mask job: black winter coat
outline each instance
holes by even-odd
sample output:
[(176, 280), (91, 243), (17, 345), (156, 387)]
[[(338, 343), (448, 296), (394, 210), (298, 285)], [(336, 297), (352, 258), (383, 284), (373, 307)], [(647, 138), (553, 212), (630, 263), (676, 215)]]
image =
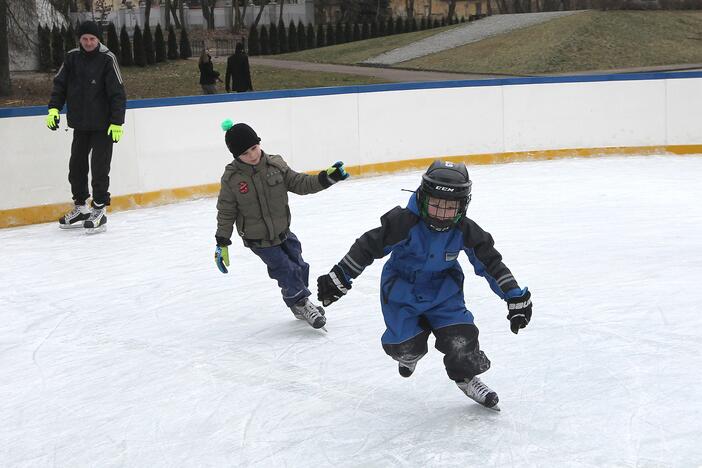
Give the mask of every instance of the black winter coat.
[(248, 56), (243, 53), (235, 53), (227, 58), (227, 65), (225, 77), (225, 87), (227, 92), (233, 91), (240, 92), (253, 91)]
[(87, 52), (79, 47), (68, 52), (62, 65), (53, 80), (53, 88), (48, 107), (61, 110), (66, 103), (68, 126), (75, 129), (94, 131), (107, 129), (110, 124), (123, 125), (125, 117), (126, 96), (121, 75), (116, 57), (101, 43), (93, 52)]
[(210, 85), (215, 84), (219, 76), (219, 72), (215, 71), (211, 59), (204, 63), (199, 64), (200, 76), (200, 85)]

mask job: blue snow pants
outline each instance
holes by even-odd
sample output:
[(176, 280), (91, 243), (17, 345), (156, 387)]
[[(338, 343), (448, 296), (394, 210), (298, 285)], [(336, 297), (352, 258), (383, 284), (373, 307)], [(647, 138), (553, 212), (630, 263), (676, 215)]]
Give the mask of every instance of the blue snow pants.
[(426, 272), (408, 277), (389, 268), (384, 268), (381, 280), (381, 305), (386, 327), (381, 339), (385, 352), (396, 361), (403, 363), (413, 363), (422, 358), (428, 351), (427, 341), (430, 334), (434, 334), (436, 339), (435, 348), (444, 354), (444, 364), (449, 378), (456, 381), (470, 378), (488, 370), (491, 362), (479, 348), (478, 336), (479, 332), (474, 323), (473, 316), (466, 308), (463, 292), (463, 275), (460, 269), (452, 269), (441, 272)]
[(290, 231), (288, 237), (279, 245), (271, 247), (251, 247), (251, 249), (267, 266), (269, 277), (277, 281), (285, 303), (289, 308), (301, 299), (312, 295), (308, 288), (309, 276), (309, 265), (303, 259), (301, 245), (298, 238)]

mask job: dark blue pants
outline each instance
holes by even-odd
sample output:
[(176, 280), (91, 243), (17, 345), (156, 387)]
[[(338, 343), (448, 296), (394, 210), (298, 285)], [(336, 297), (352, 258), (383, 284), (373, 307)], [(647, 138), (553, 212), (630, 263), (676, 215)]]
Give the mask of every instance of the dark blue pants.
[(289, 308), (301, 299), (312, 295), (308, 288), (309, 274), (309, 265), (302, 258), (301, 244), (296, 236), (291, 231), (286, 240), (278, 246), (259, 248), (254, 247), (250, 248), (267, 266), (269, 276), (278, 282), (285, 303)]

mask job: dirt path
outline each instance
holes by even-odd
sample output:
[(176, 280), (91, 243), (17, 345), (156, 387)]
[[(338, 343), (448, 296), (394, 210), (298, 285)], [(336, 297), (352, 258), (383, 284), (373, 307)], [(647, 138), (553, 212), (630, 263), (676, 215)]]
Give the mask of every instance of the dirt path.
[(252, 57), (249, 62), (252, 66), (256, 65), (297, 70), (350, 74), (374, 77), (392, 82), (416, 82), (498, 78), (522, 76), (547, 76), (570, 75), (605, 74), (683, 71), (702, 70), (702, 64), (678, 64), (659, 66), (585, 71), (554, 74), (534, 75), (469, 74), (411, 70), (373, 66), (362, 66), (327, 64), (285, 60), (259, 57)]
[(366, 66), (359, 66), (328, 64), (295, 61), (258, 57), (249, 58), (251, 67), (260, 66), (264, 66), (298, 70), (348, 74), (368, 76), (377, 78), (392, 82), (412, 82), (457, 80), (474, 79), (496, 77), (499, 75), (469, 74), (423, 71), (408, 70), (389, 68)]

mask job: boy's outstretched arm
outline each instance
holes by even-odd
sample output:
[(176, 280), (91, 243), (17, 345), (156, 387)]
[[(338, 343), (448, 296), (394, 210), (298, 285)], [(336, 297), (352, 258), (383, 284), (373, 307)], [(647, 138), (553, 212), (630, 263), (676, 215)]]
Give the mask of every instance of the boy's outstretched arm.
[(365, 268), (371, 264), (375, 259), (379, 259), (390, 253), (395, 246), (407, 237), (411, 228), (419, 221), (419, 217), (407, 209), (396, 207), (381, 217), (381, 226), (366, 232), (354, 242), (349, 251), (338, 264), (334, 266), (329, 273), (318, 278), (318, 298), (326, 307), (346, 294), (351, 287), (352, 281), (362, 273)]
[(495, 248), (492, 236), (485, 231), (472, 220), (465, 218), (461, 224), (464, 242), (464, 250), (474, 268), (476, 274), (485, 277), (493, 291), (500, 297), (507, 302), (508, 308), (507, 318), (510, 322), (511, 331), (516, 334), (529, 323), (532, 313), (531, 295), (527, 288), (520, 288), (508, 267), (502, 261), (502, 256)]
[(226, 267), (230, 265), (229, 261), (228, 246), (231, 245), (231, 238), (236, 220), (238, 211), (235, 197), (229, 186), (226, 172), (221, 181), (220, 192), (217, 203), (217, 230), (215, 235), (216, 243), (216, 247), (214, 256), (216, 265), (222, 273), (229, 273)]

